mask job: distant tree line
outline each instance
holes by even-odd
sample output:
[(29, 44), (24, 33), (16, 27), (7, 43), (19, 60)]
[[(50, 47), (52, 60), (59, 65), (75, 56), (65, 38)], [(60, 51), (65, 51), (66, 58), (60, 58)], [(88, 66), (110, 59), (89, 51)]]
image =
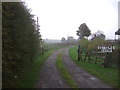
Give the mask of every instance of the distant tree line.
[(73, 38), (75, 37), (72, 36), (68, 36), (66, 40), (64, 37), (62, 37), (61, 42), (64, 44), (69, 44), (69, 45), (73, 44), (77, 44), (77, 40)]
[(15, 76), (15, 72), (16, 74), (22, 66), (29, 62), (34, 61), (35, 57), (39, 54), (40, 54), (42, 50), (41, 45), (42, 47), (42, 42), (43, 42), (40, 34), (38, 26), (36, 25), (36, 21), (32, 18), (35, 16), (30, 14), (30, 9), (27, 8), (25, 4), (26, 3), (18, 2), (5, 2), (3, 3), (2, 4), (2, 45), (3, 43), (2, 50), (2, 69), (3, 87), (7, 87), (5, 85), (10, 83), (9, 81)]

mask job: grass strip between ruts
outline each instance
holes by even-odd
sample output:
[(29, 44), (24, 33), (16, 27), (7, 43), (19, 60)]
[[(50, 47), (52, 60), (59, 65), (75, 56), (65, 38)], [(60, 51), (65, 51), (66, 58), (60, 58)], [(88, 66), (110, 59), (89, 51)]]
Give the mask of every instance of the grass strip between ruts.
[(71, 88), (78, 88), (78, 87), (72, 77), (67, 70), (63, 64), (62, 59), (62, 53), (59, 53), (57, 57), (56, 65), (60, 72), (62, 76), (66, 81)]

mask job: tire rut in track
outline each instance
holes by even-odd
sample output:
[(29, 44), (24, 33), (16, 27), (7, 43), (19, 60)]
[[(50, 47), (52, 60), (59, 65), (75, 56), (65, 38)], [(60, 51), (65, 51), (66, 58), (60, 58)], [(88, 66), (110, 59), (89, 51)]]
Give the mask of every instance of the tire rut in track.
[(81, 88), (112, 88), (110, 87), (105, 84), (100, 80), (94, 76), (88, 73), (74, 63), (69, 56), (68, 52), (69, 50), (69, 48), (64, 48), (63, 51), (64, 49), (63, 56), (63, 62), (65, 66), (68, 70), (71, 75), (76, 82), (77, 85)]

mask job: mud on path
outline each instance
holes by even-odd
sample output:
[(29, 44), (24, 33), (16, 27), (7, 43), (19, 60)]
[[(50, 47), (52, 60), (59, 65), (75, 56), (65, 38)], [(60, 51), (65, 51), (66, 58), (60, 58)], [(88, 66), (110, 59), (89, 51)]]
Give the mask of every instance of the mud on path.
[(40, 72), (40, 76), (38, 77), (40, 77), (38, 82), (36, 86), (36, 88), (69, 88), (69, 87), (65, 81), (60, 74), (60, 73), (56, 67), (56, 59), (58, 55), (58, 53), (61, 51), (59, 50), (58, 50), (51, 55), (49, 57), (44, 64)]
[(105, 84), (100, 80), (94, 76), (85, 71), (74, 63), (69, 56), (69, 53), (68, 55), (69, 48), (64, 48), (63, 51), (64, 49), (63, 56), (63, 62), (65, 66), (73, 78), (76, 82), (77, 85), (81, 88), (111, 88)]

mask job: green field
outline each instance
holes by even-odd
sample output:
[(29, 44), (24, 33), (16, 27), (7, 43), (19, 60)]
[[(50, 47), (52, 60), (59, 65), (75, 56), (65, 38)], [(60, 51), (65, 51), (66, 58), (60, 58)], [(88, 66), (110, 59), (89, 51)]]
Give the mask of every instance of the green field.
[(62, 48), (69, 46), (70, 45), (59, 43), (45, 43), (46, 49), (49, 50), (54, 50)]
[(72, 48), (69, 50), (69, 54), (71, 58), (77, 65), (81, 67), (85, 70), (96, 76), (102, 80), (104, 80), (102, 81), (113, 87), (118, 87), (118, 70), (117, 69), (109, 68), (104, 68), (100, 66), (97, 64), (85, 62), (78, 62), (77, 57), (77, 47), (73, 47), (75, 48)]
[(67, 70), (63, 64), (62, 59), (62, 53), (59, 53), (58, 57), (57, 58), (56, 65), (60, 72), (63, 78), (64, 78), (71, 88), (78, 88), (76, 84), (75, 83), (75, 82), (72, 77)]

